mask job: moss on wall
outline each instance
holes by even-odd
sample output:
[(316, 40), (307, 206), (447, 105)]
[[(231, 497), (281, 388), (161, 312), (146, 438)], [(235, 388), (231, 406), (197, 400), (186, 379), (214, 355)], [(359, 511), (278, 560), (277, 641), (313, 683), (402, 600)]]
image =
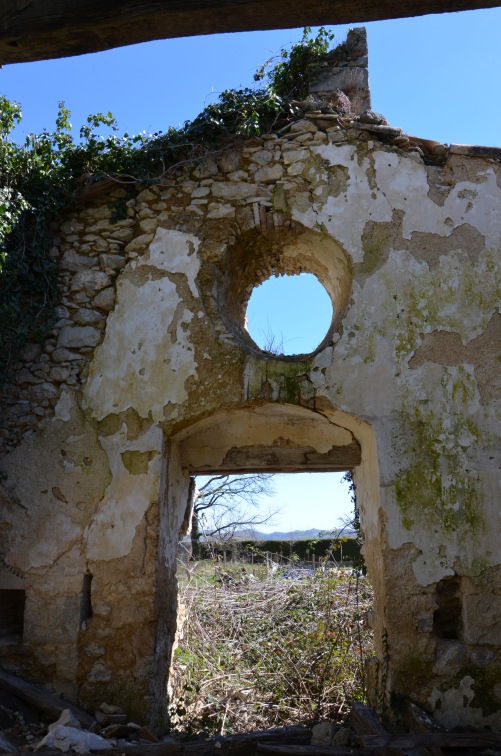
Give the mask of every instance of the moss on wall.
[(290, 404), (309, 404), (315, 395), (315, 388), (310, 378), (310, 374), (312, 370), (313, 358), (299, 361), (271, 360), (259, 360), (252, 358), (248, 364), (248, 376), (247, 399), (253, 399), (264, 398)]
[[(478, 431), (472, 419), (465, 417), (458, 408), (451, 408), (449, 416), (443, 415), (434, 410), (415, 403), (403, 409), (402, 418), (409, 447), (407, 451), (412, 463), (400, 473), (395, 485), (396, 500), (401, 511), (404, 526), (409, 529), (417, 522), (429, 525), (436, 523), (442, 530), (450, 532), (464, 527), (472, 534), (482, 527), (481, 507), (483, 496), (479, 479), (469, 472), (467, 448), (462, 443), (467, 443), (472, 436), (478, 437)], [(459, 394), (467, 391), (463, 384), (463, 389), (456, 389)]]
[(148, 451), (144, 452), (127, 450), (121, 454), (122, 460), (125, 467), (132, 475), (145, 474), (148, 472), (148, 468), (149, 462), (159, 453), (156, 451)]

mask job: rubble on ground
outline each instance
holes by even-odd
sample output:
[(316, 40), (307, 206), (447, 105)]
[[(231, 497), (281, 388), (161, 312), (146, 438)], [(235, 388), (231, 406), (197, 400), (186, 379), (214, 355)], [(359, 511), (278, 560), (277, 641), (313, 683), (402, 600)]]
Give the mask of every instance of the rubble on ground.
[[(60, 753), (100, 754), (104, 751), (115, 751), (124, 756), (154, 755), (162, 756), (222, 756), (226, 753), (252, 754), (272, 754), (294, 756), (383, 756), (387, 754), (393, 756), (440, 756), (463, 755), (494, 756), (501, 753), (501, 733), (464, 727), (449, 731), (412, 703), (402, 709), (400, 732), (390, 733), (371, 708), (359, 702), (353, 702), (349, 718), (344, 722), (321, 721), (309, 728), (302, 726), (292, 726), (239, 734), (186, 739), (186, 733), (172, 732), (160, 739), (145, 726), (128, 721), (127, 713), (117, 706), (103, 701), (92, 717), (70, 704), (65, 709), (63, 700), (47, 692), (42, 709), (37, 710), (32, 701), (40, 695), (40, 687), (22, 681), (26, 696), (17, 698), (5, 689), (0, 676), (0, 754), (40, 752), (46, 756), (56, 756)], [(60, 701), (60, 713), (57, 719), (49, 723), (41, 721), (47, 712), (47, 700), (53, 708)], [(90, 721), (90, 727), (83, 727), (81, 721)]]

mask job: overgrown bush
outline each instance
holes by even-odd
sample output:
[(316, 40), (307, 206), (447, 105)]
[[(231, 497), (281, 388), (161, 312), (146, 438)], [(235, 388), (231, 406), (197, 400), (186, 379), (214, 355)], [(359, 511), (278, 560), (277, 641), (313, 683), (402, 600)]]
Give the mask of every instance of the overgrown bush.
[(297, 580), (288, 580), (278, 577), (248, 583), (188, 585), (183, 591), (181, 598), (187, 613), (183, 639), (175, 654), (177, 670), (182, 672), (182, 691), (172, 707), (173, 726), (191, 733), (226, 733), (293, 724), (309, 724), (324, 718), (341, 720), (353, 698), (364, 698), (364, 664), (371, 645), (371, 634), (363, 625), (362, 615), (370, 606), (372, 599), (371, 589), (365, 578), (345, 573), (337, 573)]

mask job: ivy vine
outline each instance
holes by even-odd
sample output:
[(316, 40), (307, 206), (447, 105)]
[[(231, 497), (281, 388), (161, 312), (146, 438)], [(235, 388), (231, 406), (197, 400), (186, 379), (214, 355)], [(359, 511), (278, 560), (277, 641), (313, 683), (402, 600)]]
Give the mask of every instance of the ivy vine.
[(266, 82), (261, 87), (225, 90), (216, 102), (208, 106), (192, 121), (178, 129), (170, 128), (164, 133), (129, 135), (99, 135), (102, 126), (117, 132), (117, 125), (111, 113), (90, 115), (81, 130), (79, 142), (71, 136), (70, 112), (60, 102), (54, 130), (29, 135), (23, 145), (16, 144), (9, 136), (23, 117), (18, 103), (0, 97), (0, 381), (26, 342), (42, 340), (55, 324), (55, 307), (58, 301), (58, 265), (50, 253), (53, 242), (52, 224), (74, 201), (83, 185), (109, 178), (125, 183), (144, 186), (161, 183), (168, 172), (180, 164), (196, 160), (241, 138), (245, 138), (278, 129), (298, 114), (298, 100), (307, 96), (308, 67), (320, 59), (328, 50), (334, 34), (322, 27), (313, 38), (310, 28), (305, 28), (302, 39), (289, 49), (282, 49), (276, 59), (267, 62), (256, 72), (254, 80)]

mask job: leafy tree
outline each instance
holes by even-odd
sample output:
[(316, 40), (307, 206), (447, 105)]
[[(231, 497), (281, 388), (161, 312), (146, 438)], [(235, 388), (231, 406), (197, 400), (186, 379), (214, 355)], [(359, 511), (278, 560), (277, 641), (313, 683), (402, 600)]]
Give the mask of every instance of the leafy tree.
[(277, 509), (263, 508), (262, 497), (273, 497), (274, 489), (272, 484), (273, 474), (263, 474), (233, 476), (226, 474), (221, 474), (210, 477), (195, 489), (193, 508), (191, 533), (192, 555), (195, 558), (199, 556), (199, 543), (202, 535), (209, 539), (224, 541), (231, 540), (238, 530), (264, 524), (277, 513)]

